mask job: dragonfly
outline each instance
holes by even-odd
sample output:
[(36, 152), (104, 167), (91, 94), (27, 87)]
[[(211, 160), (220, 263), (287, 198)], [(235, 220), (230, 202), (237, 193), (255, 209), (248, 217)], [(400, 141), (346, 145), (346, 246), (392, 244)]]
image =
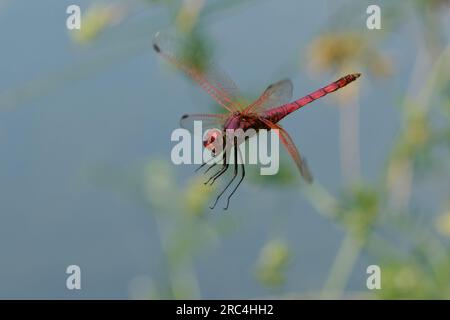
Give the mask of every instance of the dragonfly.
[[(269, 85), (257, 99), (249, 103), (240, 92), (236, 85), (224, 71), (211, 61), (201, 61), (201, 67), (192, 59), (183, 54), (179, 39), (175, 38), (170, 34), (159, 32), (153, 37), (153, 49), (163, 58), (190, 77), (194, 81), (224, 109), (225, 113), (195, 114), (186, 114), (181, 117), (180, 122), (181, 127), (192, 130), (194, 121), (201, 121), (203, 128), (208, 130), (203, 139), (203, 146), (211, 150), (214, 155), (219, 158), (220, 154), (215, 155), (215, 142), (222, 138), (225, 145), (223, 149), (221, 165), (217, 171), (213, 173), (205, 183), (211, 185), (231, 167), (226, 154), (233, 148), (234, 162), (233, 176), (219, 193), (210, 208), (214, 209), (219, 200), (231, 186), (240, 174), (240, 178), (228, 195), (224, 210), (228, 209), (232, 197), (245, 178), (245, 169), (244, 162), (239, 163), (238, 159), (241, 155), (236, 137), (231, 141), (227, 137), (227, 130), (235, 130), (240, 129), (244, 131), (252, 129), (257, 132), (262, 129), (275, 131), (283, 145), (295, 163), (301, 175), (307, 183), (312, 183), (313, 177), (308, 167), (305, 159), (298, 150), (289, 134), (279, 123), (285, 117), (306, 105), (322, 97), (346, 86), (360, 77), (360, 73), (348, 74), (329, 84), (308, 94), (302, 98), (292, 101), (293, 85), (291, 79), (285, 79)], [(204, 162), (196, 171), (210, 164), (205, 173), (209, 172), (217, 163)]]

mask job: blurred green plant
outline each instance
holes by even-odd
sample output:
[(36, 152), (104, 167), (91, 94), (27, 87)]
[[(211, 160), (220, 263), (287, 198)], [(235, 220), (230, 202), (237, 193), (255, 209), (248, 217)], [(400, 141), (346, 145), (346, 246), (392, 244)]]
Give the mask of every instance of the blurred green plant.
[[(325, 298), (349, 297), (345, 288), (361, 252), (371, 255), (382, 268), (382, 289), (367, 295), (384, 299), (403, 298), (450, 298), (450, 251), (447, 247), (450, 236), (449, 202), (442, 204), (444, 213), (432, 215), (431, 209), (412, 206), (411, 194), (415, 185), (435, 174), (435, 163), (442, 162), (442, 157), (435, 156), (437, 148), (445, 153), (443, 166), (448, 170), (450, 138), (450, 69), (449, 48), (435, 15), (448, 1), (415, 0), (409, 3), (410, 12), (403, 8), (404, 2), (389, 3), (383, 30), (375, 36), (369, 38), (366, 33), (358, 32), (347, 22), (352, 10), (347, 7), (333, 15), (328, 26), (305, 50), (311, 73), (329, 72), (341, 75), (351, 72), (362, 72), (366, 83), (372, 79), (387, 78), (393, 76), (395, 61), (380, 49), (392, 30), (396, 28), (411, 14), (421, 17), (421, 27), (426, 40), (418, 43), (419, 48), (409, 89), (400, 104), (401, 125), (386, 160), (385, 171), (381, 172), (375, 182), (364, 180), (358, 173), (356, 179), (348, 180), (346, 176), (339, 196), (333, 196), (319, 181), (309, 188), (297, 183), (290, 165), (282, 159), (280, 174), (272, 178), (260, 177), (252, 165), (248, 171), (249, 181), (257, 185), (298, 187), (317, 212), (325, 216), (343, 229), (343, 239), (330, 270), (320, 297)], [(203, 216), (213, 189), (203, 187), (201, 178), (193, 178), (185, 186), (179, 186), (169, 167), (161, 161), (152, 160), (145, 169), (143, 186), (146, 202), (154, 211), (165, 259), (166, 282), (153, 287), (152, 292), (158, 292), (155, 297), (189, 298), (201, 296), (194, 268), (194, 257), (203, 249), (219, 241), (220, 235), (233, 228), (232, 219), (225, 215), (219, 224)], [(147, 1), (152, 4), (168, 6), (174, 26), (188, 39), (188, 45), (181, 48), (186, 60), (203, 69), (214, 47), (201, 30), (206, 17), (223, 9), (225, 1), (210, 2), (200, 1)], [(254, 268), (256, 279), (268, 289), (279, 293), (287, 279), (286, 271), (294, 256), (287, 241), (275, 238), (268, 241), (262, 248)], [(344, 132), (343, 137), (354, 137), (351, 141), (342, 138), (341, 148), (343, 171), (359, 171), (358, 126), (358, 99), (361, 82), (335, 96), (340, 106), (341, 128), (353, 130)], [(92, 28), (82, 39), (91, 40), (109, 23), (107, 18), (92, 24)], [(438, 127), (431, 117), (436, 112), (443, 114), (445, 118)], [(447, 172), (434, 178), (448, 187), (449, 176)], [(431, 70), (419, 70), (425, 59), (432, 64)], [(425, 223), (419, 212), (423, 212), (429, 216)], [(345, 158), (347, 154), (355, 155), (357, 160)], [(238, 2), (230, 1), (226, 5), (233, 6)]]
[(200, 298), (200, 290), (193, 264), (194, 257), (201, 252), (208, 249), (218, 243), (221, 236), (232, 230), (233, 222), (233, 217), (228, 215), (215, 220), (205, 219), (204, 214), (210, 200), (210, 195), (214, 193), (215, 188), (204, 185), (202, 177), (193, 177), (184, 187), (178, 184), (169, 165), (165, 161), (154, 159), (144, 169), (143, 182), (144, 197), (154, 213), (162, 248), (165, 255), (167, 279), (169, 281), (161, 286), (169, 289), (159, 291), (159, 298), (173, 298), (177, 299)]
[(102, 3), (95, 3), (82, 14), (82, 29), (69, 33), (77, 43), (84, 44), (95, 40), (106, 28), (119, 23), (126, 14), (127, 7), (122, 4), (115, 3), (111, 4)]
[(257, 278), (263, 285), (272, 290), (279, 289), (286, 281), (285, 271), (291, 259), (292, 254), (288, 247), (286, 241), (279, 239), (272, 239), (263, 246), (260, 253), (255, 269), (255, 273)]
[[(415, 0), (408, 2), (393, 1), (386, 5), (386, 21), (382, 31), (372, 38), (354, 30), (349, 22), (354, 10), (346, 6), (332, 17), (328, 26), (304, 51), (312, 74), (323, 72), (342, 74), (361, 71), (366, 79), (388, 78), (395, 72), (393, 59), (381, 50), (391, 31), (412, 15), (419, 17), (421, 23), (417, 54), (411, 78), (411, 87), (402, 93), (400, 108), (401, 127), (386, 159), (385, 171), (380, 172), (375, 183), (359, 178), (348, 183), (344, 181), (340, 195), (334, 196), (319, 182), (308, 188), (299, 183), (298, 188), (318, 213), (324, 215), (343, 229), (343, 239), (324, 285), (321, 298), (338, 298), (346, 296), (346, 287), (353, 268), (361, 252), (365, 252), (375, 259), (382, 269), (382, 290), (375, 291), (371, 296), (385, 299), (402, 298), (450, 298), (450, 206), (447, 196), (437, 210), (432, 206), (420, 207), (411, 195), (414, 187), (431, 178), (445, 188), (449, 188), (449, 171), (436, 174), (436, 164), (440, 163), (448, 171), (450, 139), (450, 50), (442, 21), (435, 16), (449, 4), (448, 0)], [(179, 183), (166, 162), (156, 158), (149, 161), (136, 176), (116, 176), (107, 171), (103, 176), (109, 185), (116, 183), (122, 186), (153, 213), (162, 251), (161, 275), (145, 280), (152, 285), (144, 294), (149, 298), (201, 298), (201, 291), (195, 268), (195, 258), (217, 245), (223, 236), (237, 228), (234, 215), (222, 215), (215, 220), (205, 216), (207, 206), (214, 189), (204, 187), (201, 177), (194, 177), (185, 184)], [(170, 23), (189, 40), (182, 49), (187, 60), (203, 69), (208, 65), (202, 65), (213, 52), (214, 46), (203, 31), (207, 21), (226, 9), (236, 8), (246, 1), (203, 1), (148, 0), (110, 3), (96, 1), (83, 17), (83, 30), (73, 34), (75, 44), (86, 44), (108, 38), (108, 33), (120, 28), (125, 31), (120, 46), (110, 46), (122, 57), (131, 52), (127, 46), (140, 50), (150, 50), (150, 35), (162, 26), (164, 19), (146, 18), (137, 23), (129, 23), (133, 14), (144, 8), (164, 7), (169, 13)], [(286, 271), (293, 258), (293, 247), (285, 240), (275, 238), (267, 242), (262, 248), (254, 269), (255, 276), (266, 288), (279, 291), (287, 280)], [(23, 102), (25, 97), (32, 97), (55, 90), (65, 80), (79, 79), (91, 73), (98, 62), (113, 64), (117, 59), (107, 59), (102, 53), (96, 61), (91, 61), (82, 68), (69, 69), (44, 81), (39, 79), (16, 90), (1, 92), (0, 106), (14, 106)], [(279, 175), (272, 178), (261, 177), (249, 170), (249, 181), (261, 185), (297, 187), (291, 167), (283, 159)], [(352, 145), (351, 153), (359, 157), (357, 117), (349, 120), (345, 111), (343, 113), (341, 127), (357, 128), (349, 135), (357, 140), (341, 142), (341, 155), (349, 154), (345, 146)], [(341, 109), (350, 104), (357, 105), (360, 88), (359, 83), (336, 95)], [(432, 119), (435, 114), (443, 115), (439, 125)], [(433, 66), (425, 71), (419, 67), (428, 63)], [(343, 163), (352, 170), (357, 171), (355, 166)], [(136, 43), (131, 42), (134, 33)]]

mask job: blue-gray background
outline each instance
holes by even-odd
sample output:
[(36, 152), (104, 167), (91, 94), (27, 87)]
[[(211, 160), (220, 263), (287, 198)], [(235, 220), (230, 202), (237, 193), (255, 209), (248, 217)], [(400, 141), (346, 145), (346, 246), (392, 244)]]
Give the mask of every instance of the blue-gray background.
[[(130, 283), (138, 276), (159, 277), (161, 264), (161, 247), (152, 213), (126, 194), (97, 182), (92, 173), (98, 168), (128, 172), (154, 156), (170, 161), (170, 135), (182, 114), (207, 110), (211, 103), (208, 97), (178, 74), (168, 71), (151, 49), (151, 36), (157, 30), (168, 26), (166, 10), (157, 7), (136, 15), (125, 25), (114, 27), (96, 42), (80, 47), (72, 41), (65, 26), (66, 7), (75, 1), (0, 1), (0, 88), (3, 106), (0, 115), (0, 298), (129, 298)], [(269, 226), (276, 225), (276, 231), (289, 241), (295, 258), (290, 267), (285, 292), (315, 292), (321, 290), (343, 234), (336, 225), (316, 213), (296, 188), (259, 188), (247, 182), (233, 201), (231, 214), (239, 216), (235, 231), (194, 262), (202, 298), (249, 298), (269, 295), (251, 274), (261, 246), (272, 236)], [(206, 24), (208, 36), (216, 43), (216, 58), (245, 92), (258, 92), (270, 83), (286, 76), (284, 66), (287, 60), (300, 59), (299, 50), (316, 37), (325, 26), (328, 18), (344, 1), (281, 1), (267, 0), (213, 16)], [(384, 50), (396, 57), (395, 76), (379, 81), (363, 77), (360, 116), (360, 141), (362, 172), (366, 180), (374, 179), (385, 164), (385, 156), (399, 127), (397, 101), (406, 88), (416, 46), (411, 25), (400, 25), (384, 44)], [(283, 123), (308, 159), (316, 178), (332, 192), (338, 192), (341, 182), (339, 159), (339, 113), (332, 100), (323, 99), (287, 118)], [(294, 96), (299, 97), (330, 81), (327, 76), (313, 78), (298, 69), (290, 72), (294, 85)], [(82, 291), (68, 291), (65, 285), (65, 268), (75, 263), (82, 268)], [(365, 290), (365, 268), (372, 258), (363, 255), (352, 273), (349, 290)], [(174, 167), (174, 171), (180, 181), (193, 175), (192, 167)], [(365, 10), (360, 10), (355, 18), (365, 30)], [(218, 210), (207, 219), (216, 219), (225, 212)], [(78, 0), (82, 10), (91, 2)]]

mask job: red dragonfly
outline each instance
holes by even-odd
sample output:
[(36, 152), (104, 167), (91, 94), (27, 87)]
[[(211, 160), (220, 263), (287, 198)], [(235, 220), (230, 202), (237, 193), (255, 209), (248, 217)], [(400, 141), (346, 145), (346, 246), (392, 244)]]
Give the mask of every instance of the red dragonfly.
[[(244, 132), (250, 128), (256, 131), (263, 129), (269, 130), (276, 129), (280, 140), (296, 164), (302, 177), (310, 184), (313, 179), (305, 160), (300, 154), (293, 141), (285, 129), (277, 123), (291, 113), (311, 102), (339, 89), (354, 81), (360, 77), (360, 73), (349, 74), (297, 100), (291, 102), (293, 87), (292, 82), (287, 79), (269, 85), (259, 98), (251, 103), (247, 103), (240, 93), (234, 82), (218, 67), (210, 62), (201, 61), (202, 67), (198, 67), (192, 59), (183, 54), (180, 40), (175, 40), (172, 36), (158, 32), (154, 37), (153, 46), (155, 51), (169, 62), (186, 73), (190, 77), (220, 105), (228, 111), (224, 114), (198, 114), (182, 115), (180, 123), (183, 128), (192, 128), (193, 121), (202, 121), (203, 128), (220, 128), (224, 143), (230, 143), (226, 138), (226, 129), (242, 129)], [(237, 159), (239, 152), (238, 143), (235, 139), (232, 143), (224, 148), (222, 166), (205, 183), (213, 183), (228, 170), (229, 164), (227, 160), (226, 151), (234, 147), (234, 173), (232, 178), (218, 195), (210, 209), (214, 208), (219, 200), (237, 177), (239, 165)], [(214, 152), (213, 147), (215, 140), (219, 138), (217, 131), (210, 130), (212, 133), (205, 135), (203, 145)], [(240, 179), (228, 196), (225, 211), (228, 207), (230, 200), (245, 177), (245, 167), (242, 161)], [(206, 173), (218, 163), (214, 163), (207, 168)], [(205, 162), (197, 170), (205, 166), (209, 162)]]

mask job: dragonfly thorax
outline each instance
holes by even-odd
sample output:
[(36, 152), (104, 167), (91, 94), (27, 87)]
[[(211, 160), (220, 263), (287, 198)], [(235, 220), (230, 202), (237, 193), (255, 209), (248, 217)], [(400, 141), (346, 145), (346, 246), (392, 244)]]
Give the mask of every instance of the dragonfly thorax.
[(260, 120), (258, 116), (254, 114), (244, 114), (239, 112), (235, 112), (228, 118), (224, 125), (224, 131), (231, 130), (236, 130), (240, 129), (244, 131), (248, 130), (250, 128), (257, 130), (267, 127)]

